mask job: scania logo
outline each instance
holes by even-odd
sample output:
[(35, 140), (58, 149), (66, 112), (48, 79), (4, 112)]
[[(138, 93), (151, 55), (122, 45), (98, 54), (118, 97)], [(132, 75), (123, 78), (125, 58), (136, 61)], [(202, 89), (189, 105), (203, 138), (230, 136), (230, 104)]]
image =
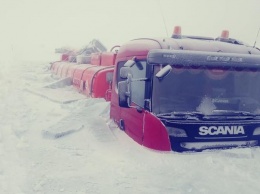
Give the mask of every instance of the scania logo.
[(199, 129), (199, 135), (232, 135), (245, 134), (244, 127), (242, 126), (201, 126)]

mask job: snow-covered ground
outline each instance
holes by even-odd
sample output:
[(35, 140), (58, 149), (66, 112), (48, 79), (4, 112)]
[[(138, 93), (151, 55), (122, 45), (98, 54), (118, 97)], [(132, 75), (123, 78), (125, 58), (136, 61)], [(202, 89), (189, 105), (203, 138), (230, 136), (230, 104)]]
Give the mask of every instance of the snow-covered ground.
[[(7, 194), (96, 194), (111, 194), (159, 194), (184, 194), (188, 193), (201, 194), (257, 194), (260, 190), (260, 148), (244, 149), (237, 149), (222, 151), (183, 154), (158, 152), (147, 149), (137, 144), (115, 126), (109, 118), (109, 103), (101, 99), (82, 99), (73, 103), (63, 104), (57, 103), (29, 92), (28, 89), (40, 87), (54, 81), (47, 69), (48, 65), (47, 61), (22, 61), (10, 59), (0, 61), (0, 156), (0, 194)], [(66, 88), (73, 91), (72, 87)]]

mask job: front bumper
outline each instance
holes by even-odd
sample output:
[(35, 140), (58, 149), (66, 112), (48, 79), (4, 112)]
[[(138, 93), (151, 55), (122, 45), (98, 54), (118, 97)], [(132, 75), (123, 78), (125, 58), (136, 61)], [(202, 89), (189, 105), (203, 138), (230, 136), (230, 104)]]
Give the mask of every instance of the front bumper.
[(173, 140), (171, 140), (171, 147), (173, 151), (180, 152), (187, 152), (191, 151), (200, 152), (205, 150), (214, 149), (221, 149), (240, 148), (249, 147), (260, 146), (259, 141), (260, 143), (260, 140), (239, 140), (233, 141), (235, 140), (225, 141), (212, 141), (208, 142), (204, 141), (197, 142), (187, 141), (177, 142)]
[(250, 141), (232, 141), (214, 142), (184, 142), (180, 143), (180, 147), (186, 150), (203, 151), (201, 150), (212, 149), (222, 149), (238, 147), (251, 147), (259, 145), (257, 140), (252, 140)]
[(172, 150), (177, 152), (194, 151), (201, 151), (209, 149), (226, 149), (238, 147), (247, 147), (260, 146), (260, 135), (259, 133), (260, 121), (252, 120), (247, 120), (241, 121), (227, 121), (223, 122), (209, 121), (205, 122), (179, 121), (171, 121), (166, 123), (166, 127), (168, 131), (171, 148)]

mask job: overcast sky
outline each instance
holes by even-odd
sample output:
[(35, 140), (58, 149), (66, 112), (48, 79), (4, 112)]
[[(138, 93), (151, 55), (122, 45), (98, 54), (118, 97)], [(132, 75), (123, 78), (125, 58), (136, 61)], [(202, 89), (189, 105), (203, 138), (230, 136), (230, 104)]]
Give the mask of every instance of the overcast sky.
[[(215, 37), (219, 36), (223, 29), (229, 29), (231, 38), (236, 38), (253, 45), (256, 38), (257, 32), (260, 27), (260, 0), (0, 0), (0, 42), (2, 50), (8, 50), (26, 52), (33, 50), (52, 50), (57, 47), (63, 46), (82, 47), (95, 38), (99, 39), (105, 45), (109, 48), (114, 45), (121, 44), (131, 39), (143, 37), (157, 37), (170, 36), (174, 26), (178, 25), (182, 26), (182, 33), (188, 35), (198, 35)], [(260, 48), (260, 34), (256, 43)]]

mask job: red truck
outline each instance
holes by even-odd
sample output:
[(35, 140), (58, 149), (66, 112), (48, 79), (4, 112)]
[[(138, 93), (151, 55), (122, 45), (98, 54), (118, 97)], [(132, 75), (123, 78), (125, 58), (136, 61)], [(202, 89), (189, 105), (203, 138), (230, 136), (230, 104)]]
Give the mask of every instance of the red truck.
[(216, 39), (207, 37), (183, 36), (179, 27), (176, 27), (171, 38), (158, 38), (154, 39), (146, 38), (133, 40), (121, 46), (117, 54), (115, 62), (115, 68), (112, 87), (110, 116), (120, 128), (136, 142), (148, 148), (163, 151), (201, 151), (207, 149), (222, 149), (236, 147), (242, 147), (259, 146), (260, 140), (260, 50), (246, 45), (239, 41), (228, 37), (228, 31), (224, 31), (221, 37)]
[[(111, 95), (112, 80), (113, 74), (116, 55), (116, 51), (114, 49), (120, 46), (114, 46), (110, 52), (98, 52), (90, 53), (86, 56), (81, 56), (80, 61), (73, 62), (66, 60), (71, 56), (67, 56), (64, 61), (64, 55), (61, 56), (61, 61), (54, 62), (51, 66), (51, 70), (54, 76), (64, 80), (64, 85), (73, 85), (80, 93), (84, 94), (88, 97), (99, 98), (104, 98), (108, 101), (110, 101)], [(60, 86), (62, 81), (63, 80), (59, 80), (57, 85)], [(82, 57), (84, 57), (86, 63), (82, 63)], [(78, 56), (72, 56), (78, 59)], [(91, 52), (93, 49), (91, 46)]]
[[(260, 134), (260, 49), (249, 46), (235, 39), (229, 38), (229, 31), (223, 31), (220, 37), (216, 38), (181, 35), (181, 27), (176, 27), (171, 38), (152, 38), (135, 39), (121, 46), (118, 52), (104, 52), (92, 53), (90, 57), (84, 57), (79, 61), (90, 61), (90, 64), (79, 64), (75, 62), (61, 61), (52, 64), (52, 72), (62, 78), (69, 77), (78, 91), (90, 97), (111, 99), (110, 118), (128, 135), (139, 144), (151, 149), (163, 151), (202, 151), (206, 149), (222, 149), (236, 147), (242, 147), (259, 146)], [(88, 52), (96, 51), (95, 46), (91, 43)], [(62, 56), (67, 60), (71, 56)], [(79, 58), (74, 56), (71, 58)]]

